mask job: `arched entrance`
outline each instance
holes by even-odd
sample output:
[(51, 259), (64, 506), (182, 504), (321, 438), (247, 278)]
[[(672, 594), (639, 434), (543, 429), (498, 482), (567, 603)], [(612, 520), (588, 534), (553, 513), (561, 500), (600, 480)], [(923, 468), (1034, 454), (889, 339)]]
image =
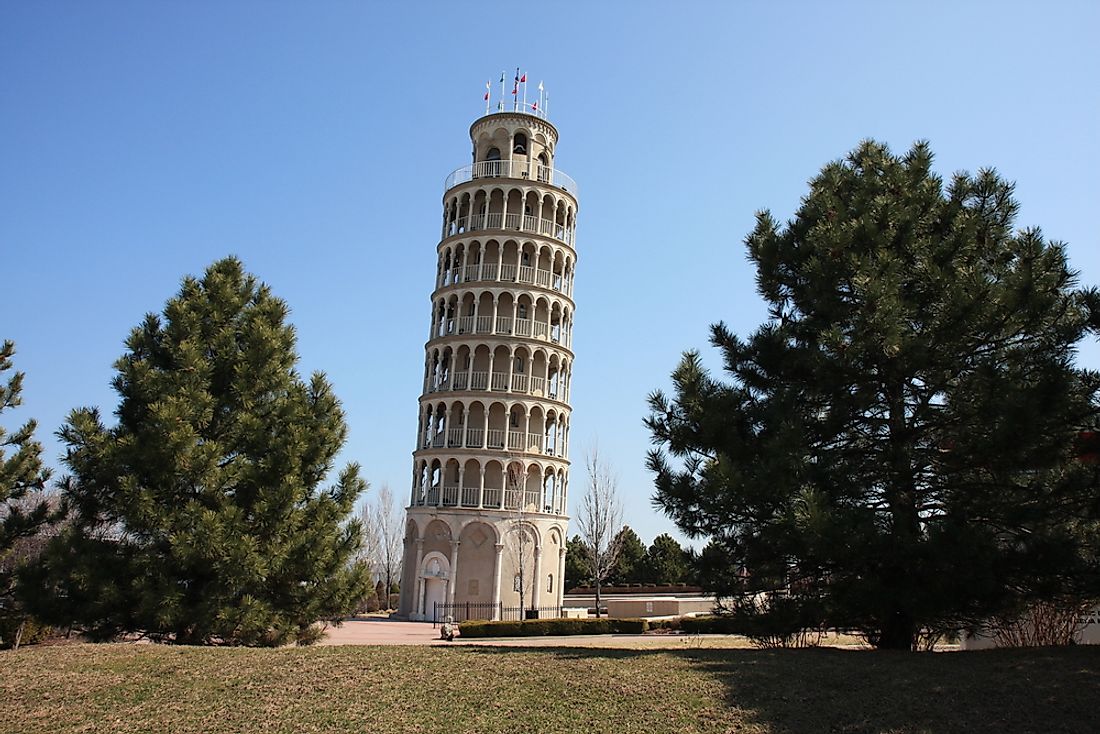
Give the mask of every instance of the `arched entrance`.
[(419, 576), (421, 583), (421, 601), (418, 612), (423, 620), (433, 620), (437, 602), (442, 605), (447, 602), (450, 583), (450, 569), (448, 559), (439, 552), (433, 552), (426, 555), (422, 563)]

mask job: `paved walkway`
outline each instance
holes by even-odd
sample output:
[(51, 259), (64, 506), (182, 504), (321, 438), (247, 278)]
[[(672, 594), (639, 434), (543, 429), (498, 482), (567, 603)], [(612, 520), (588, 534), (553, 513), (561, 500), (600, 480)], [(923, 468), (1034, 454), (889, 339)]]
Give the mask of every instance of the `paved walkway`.
[(509, 638), (483, 638), (464, 640), (459, 636), (452, 644), (439, 639), (439, 629), (428, 622), (406, 622), (377, 617), (370, 617), (346, 621), (339, 627), (330, 627), (320, 645), (461, 645), (513, 646), (532, 647), (591, 647), (637, 649), (681, 649), (693, 647), (724, 648), (749, 646), (745, 639), (726, 635), (587, 635)]
[(448, 644), (439, 639), (439, 629), (428, 622), (408, 622), (391, 620), (380, 617), (369, 617), (346, 621), (339, 627), (328, 627), (325, 638), (317, 644), (326, 645), (426, 645), (434, 643)]

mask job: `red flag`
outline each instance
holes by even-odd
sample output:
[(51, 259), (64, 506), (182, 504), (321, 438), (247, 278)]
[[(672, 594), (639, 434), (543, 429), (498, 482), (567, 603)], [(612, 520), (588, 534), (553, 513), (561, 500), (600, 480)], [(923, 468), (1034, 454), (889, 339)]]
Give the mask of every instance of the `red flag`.
[(524, 72), (521, 79), (519, 79), (520, 84), (521, 83), (526, 83), (526, 75)]
[(488, 101), (490, 97), (490, 84), (487, 80), (486, 87), (487, 90), (484, 96), (484, 101)]
[(538, 107), (538, 103), (537, 101), (533, 103), (532, 102), (531, 107), (533, 111), (537, 111)]

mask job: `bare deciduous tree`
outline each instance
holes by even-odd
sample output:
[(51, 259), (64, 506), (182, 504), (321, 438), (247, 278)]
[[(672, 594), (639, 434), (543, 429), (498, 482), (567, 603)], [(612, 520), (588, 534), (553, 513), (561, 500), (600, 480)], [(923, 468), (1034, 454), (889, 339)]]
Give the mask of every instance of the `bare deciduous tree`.
[(533, 559), (529, 560), (529, 556), (533, 554), (534, 539), (528, 526), (526, 514), (525, 477), (521, 472), (521, 465), (512, 462), (510, 453), (506, 478), (508, 490), (506, 504), (511, 510), (511, 519), (507, 539), (515, 571), (514, 588), (519, 594), (520, 617), (524, 616), (528, 597), (527, 590), (531, 588), (531, 600), (534, 596)]
[(622, 508), (617, 489), (617, 478), (611, 468), (600, 456), (598, 448), (594, 447), (586, 453), (585, 464), (588, 476), (587, 490), (582, 500), (577, 520), (577, 527), (586, 551), (596, 593), (596, 614), (600, 617), (601, 599), (601, 583), (613, 572), (621, 545)]
[(385, 592), (379, 602), (383, 608), (388, 607), (388, 599), (394, 580), (400, 578), (400, 565), (402, 561), (403, 539), (402, 511), (395, 506), (393, 494), (388, 485), (382, 485), (373, 502), (364, 504), (360, 514), (363, 527), (363, 543), (359, 558), (368, 565), (375, 581), (384, 583)]

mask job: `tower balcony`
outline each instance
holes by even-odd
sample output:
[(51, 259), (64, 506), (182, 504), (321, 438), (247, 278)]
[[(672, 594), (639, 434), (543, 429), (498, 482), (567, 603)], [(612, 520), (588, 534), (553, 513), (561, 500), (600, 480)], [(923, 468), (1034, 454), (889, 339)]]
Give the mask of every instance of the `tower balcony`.
[(422, 441), (420, 449), (474, 449), (536, 455), (562, 459), (566, 459), (567, 453), (564, 445), (558, 445), (558, 436), (544, 433), (529, 432), (512, 428), (459, 428), (441, 430)]
[(537, 514), (565, 515), (566, 507), (564, 496), (557, 494), (547, 496), (546, 492), (535, 490), (509, 489), (452, 485), (434, 485), (422, 491), (415, 487), (411, 503), (411, 507), (456, 507), (485, 510), (499, 510)]
[(510, 386), (508, 372), (492, 372), (484, 370), (481, 371), (461, 371), (438, 380), (429, 381), (425, 394), (449, 391), (472, 391), (507, 392), (530, 397), (549, 399), (567, 403), (568, 397), (562, 380), (554, 379), (549, 380), (545, 377), (525, 374), (512, 374)]
[(509, 178), (531, 180), (561, 189), (576, 199), (578, 195), (577, 183), (569, 176), (560, 170), (540, 164), (536, 161), (516, 160), (491, 160), (468, 165), (455, 170), (445, 179), (445, 192), (460, 184), (480, 179), (493, 178)]
[(484, 230), (501, 230), (534, 234), (556, 239), (572, 247), (574, 240), (574, 233), (572, 228), (552, 220), (529, 215), (517, 214), (486, 213), (459, 217), (452, 221), (444, 223), (441, 239), (461, 234)]
[(499, 316), (495, 318), (485, 315), (474, 316), (470, 315), (442, 320), (432, 331), (428, 339), (441, 338), (456, 335), (481, 335), (526, 337), (531, 339), (544, 341), (566, 349), (572, 349), (572, 336), (570, 328), (563, 328), (560, 322), (556, 323), (533, 319)]
[(543, 289), (555, 291), (571, 297), (573, 289), (571, 273), (564, 274), (550, 270), (511, 263), (484, 262), (457, 266), (443, 271), (437, 280), (437, 288), (476, 282), (533, 285)]

